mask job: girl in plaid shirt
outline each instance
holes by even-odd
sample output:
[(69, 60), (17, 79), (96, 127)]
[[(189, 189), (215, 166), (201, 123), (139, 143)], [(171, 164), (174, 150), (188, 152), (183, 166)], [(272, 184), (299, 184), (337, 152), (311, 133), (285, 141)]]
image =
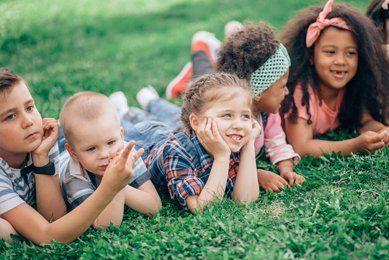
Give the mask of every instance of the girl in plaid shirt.
[(183, 126), (182, 130), (172, 131), (171, 127), (159, 122), (145, 122), (137, 124), (127, 132), (126, 137), (136, 141), (138, 145), (146, 150), (143, 156), (146, 165), (152, 176), (152, 180), (157, 187), (168, 190), (171, 198), (179, 203), (183, 207), (188, 208), (191, 212), (200, 211), (209, 203), (225, 195), (237, 202), (249, 203), (255, 201), (259, 195), (259, 188), (256, 171), (254, 139), (260, 132), (259, 124), (252, 118), (250, 89), (246, 81), (239, 79), (235, 76), (224, 73), (218, 73), (203, 76), (196, 80), (187, 92), (183, 101), (181, 119)]

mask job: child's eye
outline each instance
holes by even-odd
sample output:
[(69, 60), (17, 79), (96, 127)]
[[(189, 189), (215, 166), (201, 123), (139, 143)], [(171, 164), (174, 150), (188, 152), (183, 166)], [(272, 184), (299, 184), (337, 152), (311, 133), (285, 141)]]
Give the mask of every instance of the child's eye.
[(353, 56), (357, 54), (357, 52), (353, 51), (349, 51), (345, 54), (347, 54), (347, 56)]
[(26, 110), (27, 112), (31, 112), (34, 111), (35, 107), (34, 105), (31, 105), (27, 107)]
[(333, 54), (336, 52), (333, 50), (324, 50), (324, 53), (329, 54)]
[(5, 121), (9, 121), (13, 120), (16, 116), (16, 114), (11, 114), (5, 117)]
[(90, 152), (92, 152), (96, 150), (96, 148), (94, 147), (90, 147), (85, 151)]
[(230, 118), (233, 116), (229, 113), (225, 113), (227, 114), (223, 114), (222, 117), (223, 118)]
[(112, 145), (116, 143), (116, 140), (112, 140), (107, 143), (108, 145)]
[(241, 116), (245, 119), (251, 119), (251, 115), (249, 114), (245, 114)]

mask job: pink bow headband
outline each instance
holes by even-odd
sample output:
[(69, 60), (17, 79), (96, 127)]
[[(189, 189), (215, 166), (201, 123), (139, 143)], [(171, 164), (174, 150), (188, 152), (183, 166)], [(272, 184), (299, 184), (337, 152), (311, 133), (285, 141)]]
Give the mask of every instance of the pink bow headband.
[(322, 12), (320, 12), (320, 13), (316, 21), (317, 22), (312, 23), (308, 28), (306, 36), (306, 45), (308, 48), (312, 46), (316, 41), (319, 38), (321, 31), (330, 26), (333, 26), (338, 28), (347, 30), (351, 31), (351, 30), (344, 20), (341, 18), (339, 18), (325, 19), (332, 10), (332, 7), (334, 0), (329, 0), (324, 7)]

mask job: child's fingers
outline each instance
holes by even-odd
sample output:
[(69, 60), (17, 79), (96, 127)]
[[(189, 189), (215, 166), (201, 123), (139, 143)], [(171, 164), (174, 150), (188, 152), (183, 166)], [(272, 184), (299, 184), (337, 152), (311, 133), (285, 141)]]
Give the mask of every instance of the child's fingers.
[(290, 187), (293, 187), (295, 182), (295, 174), (292, 173), (290, 176), (288, 181), (290, 182), (288, 183)]
[(212, 120), (212, 124), (211, 127), (212, 135), (217, 139), (215, 140), (220, 140), (221, 138), (218, 128), (217, 124), (216, 124), (215, 120)]
[(124, 166), (126, 164), (130, 154), (135, 145), (135, 143), (134, 141), (130, 141), (127, 145), (122, 151), (119, 157), (118, 162), (121, 166)]
[(207, 122), (206, 120), (205, 130), (204, 128), (205, 131), (204, 131), (207, 136), (210, 137), (212, 136), (212, 130), (211, 132), (212, 123), (212, 119), (210, 118), (206, 118)]
[(384, 147), (385, 147), (385, 143), (382, 141), (378, 141), (380, 142), (377, 142), (373, 144), (370, 145), (369, 150), (371, 151), (375, 151), (380, 149)]
[(296, 183), (300, 185), (305, 182), (305, 178), (303, 176), (299, 175), (297, 175), (296, 178)]
[(142, 148), (138, 150), (135, 150), (135, 147), (131, 152), (129, 156), (127, 161), (127, 165), (131, 167), (132, 168), (135, 163), (140, 157), (144, 152), (144, 149)]

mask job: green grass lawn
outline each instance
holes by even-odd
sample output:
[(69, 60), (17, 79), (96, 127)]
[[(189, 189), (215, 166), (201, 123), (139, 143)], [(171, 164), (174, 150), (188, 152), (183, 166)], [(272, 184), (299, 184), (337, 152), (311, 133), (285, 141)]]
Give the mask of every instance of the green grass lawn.
[[(20, 243), (10, 244), (0, 241), (1, 258), (60, 258), (81, 256), (85, 258), (106, 257), (134, 258), (139, 257), (155, 258), (186, 257), (232, 258), (240, 257), (255, 258), (386, 258), (389, 252), (388, 233), (388, 195), (389, 148), (372, 155), (355, 155), (346, 158), (335, 154), (316, 159), (304, 158), (296, 169), (308, 179), (303, 186), (273, 194), (263, 192), (255, 204), (248, 206), (236, 205), (232, 201), (224, 200), (211, 205), (205, 212), (194, 216), (178, 208), (166, 199), (161, 213), (151, 219), (128, 210), (121, 228), (110, 228), (106, 231), (90, 230), (70, 245), (56, 244), (51, 246), (39, 247), (25, 241)], [(0, 4), (0, 64), (22, 75), (30, 84), (42, 115), (56, 117), (65, 99), (77, 91), (92, 90), (108, 94), (119, 89), (125, 92), (131, 105), (135, 105), (134, 93), (147, 84), (153, 84), (162, 95), (166, 85), (189, 59), (190, 42), (192, 34), (199, 30), (210, 30), (222, 39), (224, 24), (230, 20), (250, 21), (263, 20), (271, 23), (279, 31), (288, 19), (294, 16), (299, 9), (323, 1), (305, 0), (223, 0), (214, 1), (198, 0), (193, 1), (175, 0), (117, 0), (113, 1), (93, 0), (78, 1), (26, 0), (12, 1), (2, 0)], [(369, 1), (364, 0), (349, 1), (364, 10)], [(337, 138), (344, 136), (343, 131), (328, 135)], [(275, 169), (270, 164), (261, 163), (267, 169)]]

